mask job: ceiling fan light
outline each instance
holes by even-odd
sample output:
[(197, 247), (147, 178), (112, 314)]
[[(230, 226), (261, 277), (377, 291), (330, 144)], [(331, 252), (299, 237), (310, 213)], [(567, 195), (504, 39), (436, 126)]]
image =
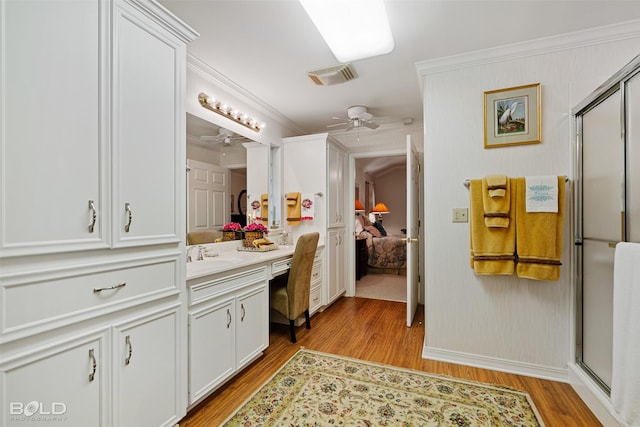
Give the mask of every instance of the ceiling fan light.
[(339, 62), (347, 62), (380, 55), (391, 52), (395, 45), (383, 0), (299, 0), (303, 7)]

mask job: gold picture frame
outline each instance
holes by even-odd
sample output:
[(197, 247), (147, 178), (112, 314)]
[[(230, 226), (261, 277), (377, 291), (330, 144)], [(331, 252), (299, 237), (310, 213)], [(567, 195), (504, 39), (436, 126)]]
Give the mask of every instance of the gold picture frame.
[(527, 85), (484, 92), (484, 148), (494, 148), (515, 145), (536, 144), (541, 142), (541, 83)]

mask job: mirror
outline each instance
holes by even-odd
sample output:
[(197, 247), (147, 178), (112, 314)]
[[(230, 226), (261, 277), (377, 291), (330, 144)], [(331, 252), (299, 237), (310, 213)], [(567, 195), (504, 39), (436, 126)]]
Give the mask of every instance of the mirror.
[[(269, 182), (269, 158), (260, 154), (261, 147), (267, 147), (187, 112), (186, 117), (187, 146), (186, 151), (189, 170), (187, 180), (187, 233), (212, 230), (216, 233), (200, 233), (207, 235), (206, 239), (211, 240), (213, 235), (218, 239), (223, 238), (222, 227), (228, 222), (238, 222), (244, 227), (249, 206), (248, 198), (260, 199), (261, 192), (268, 193), (266, 186), (263, 192), (260, 184)], [(187, 244), (200, 244), (205, 242), (198, 240), (191, 241), (187, 239)], [(247, 155), (255, 150), (257, 154)]]

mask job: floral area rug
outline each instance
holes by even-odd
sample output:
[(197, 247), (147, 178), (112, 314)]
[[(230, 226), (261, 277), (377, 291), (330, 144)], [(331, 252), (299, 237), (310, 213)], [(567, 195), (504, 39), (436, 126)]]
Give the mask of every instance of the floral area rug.
[(503, 387), (433, 375), (418, 371), (410, 370), (301, 349), (265, 384), (226, 421), (225, 426), (470, 426), (545, 426), (527, 393)]

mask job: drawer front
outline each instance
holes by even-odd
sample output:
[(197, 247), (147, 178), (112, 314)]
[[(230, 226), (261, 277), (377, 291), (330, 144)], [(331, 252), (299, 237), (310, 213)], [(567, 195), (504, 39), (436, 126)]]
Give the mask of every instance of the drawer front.
[(6, 335), (40, 332), (114, 311), (177, 293), (178, 267), (176, 258), (148, 261), (142, 265), (131, 265), (118, 268), (114, 265), (104, 265), (86, 268), (71, 269), (64, 274), (48, 273), (25, 275), (22, 279), (6, 280), (2, 287), (2, 342), (11, 338)]
[(322, 264), (321, 260), (315, 260), (313, 266), (311, 276), (311, 286), (315, 285), (316, 284), (321, 283), (322, 279)]
[(222, 272), (212, 278), (205, 280), (200, 283), (193, 284), (189, 283), (188, 289), (189, 295), (189, 306), (204, 302), (225, 294), (236, 290), (240, 287), (266, 281), (267, 280), (266, 267), (261, 267), (250, 270), (238, 272)]
[(292, 256), (291, 258), (289, 258), (278, 260), (273, 262), (271, 266), (272, 276), (274, 277), (285, 272), (290, 268), (292, 260)]
[(321, 295), (322, 287), (320, 286), (316, 286), (311, 289), (310, 296), (310, 302), (309, 309), (310, 313), (316, 312), (318, 308), (320, 308), (322, 301)]

